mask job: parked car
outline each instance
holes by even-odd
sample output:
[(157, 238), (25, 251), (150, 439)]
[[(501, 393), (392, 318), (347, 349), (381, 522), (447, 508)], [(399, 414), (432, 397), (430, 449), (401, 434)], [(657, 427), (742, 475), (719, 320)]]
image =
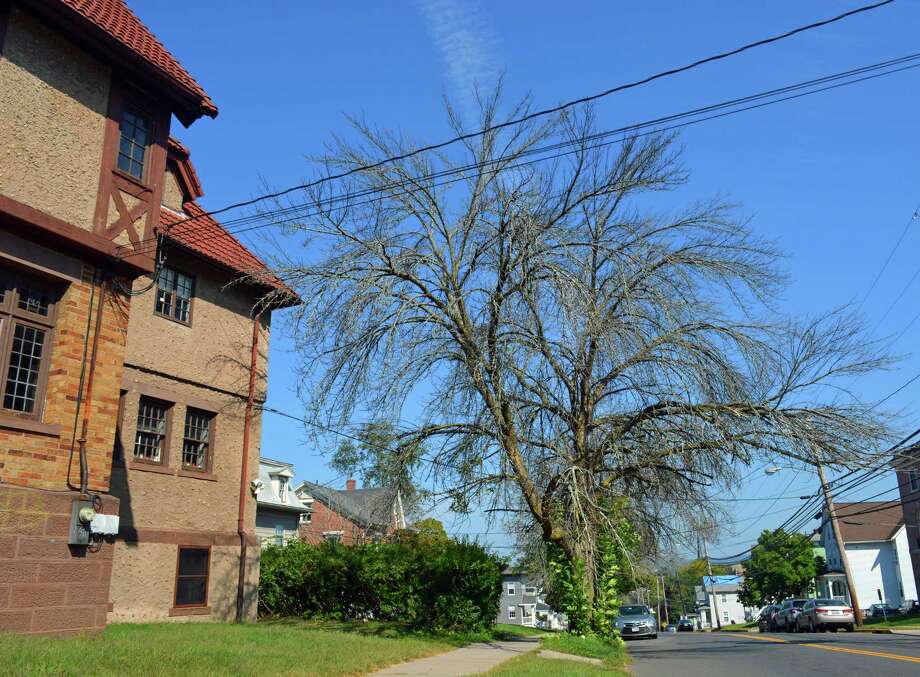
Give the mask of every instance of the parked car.
[(788, 599), (783, 601), (777, 614), (774, 619), (776, 630), (788, 632), (794, 632), (798, 630), (797, 622), (797, 618), (800, 613), (803, 606), (809, 600), (805, 599)]
[(899, 614), (899, 609), (894, 607), (887, 603), (878, 603), (870, 605), (867, 615), (871, 617), (885, 617)]
[(797, 630), (813, 632), (843, 628), (848, 632), (854, 632), (855, 617), (852, 608), (838, 600), (830, 599), (811, 599), (804, 604), (796, 618)]
[(692, 632), (695, 630), (693, 621), (689, 619), (679, 619), (677, 626), (677, 632)]
[(775, 632), (776, 630), (775, 617), (781, 607), (775, 604), (773, 605), (769, 605), (761, 610), (757, 620), (758, 626), (758, 630), (761, 632)]
[(632, 637), (644, 637), (657, 638), (657, 622), (647, 606), (641, 605), (628, 605), (619, 607), (619, 616), (616, 621), (615, 626), (623, 638)]
[(677, 625), (673, 624), (668, 624), (665, 629), (666, 632), (671, 633), (676, 633), (677, 631)]
[(900, 613), (905, 614), (915, 614), (920, 613), (920, 601), (916, 600), (906, 600), (899, 606)]

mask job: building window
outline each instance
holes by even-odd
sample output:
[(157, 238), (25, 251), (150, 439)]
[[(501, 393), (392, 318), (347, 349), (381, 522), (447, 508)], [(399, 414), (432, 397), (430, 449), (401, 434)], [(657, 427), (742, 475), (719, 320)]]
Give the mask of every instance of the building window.
[(275, 525), (275, 544), (280, 547), (284, 545), (284, 529), (283, 525)]
[(139, 180), (143, 180), (146, 155), (150, 137), (150, 123), (148, 119), (130, 110), (126, 110), (123, 114), (120, 125), (120, 136), (117, 163), (117, 169)]
[(282, 476), (279, 479), (279, 497), (282, 503), (288, 503), (288, 498), (289, 478)]
[(139, 403), (134, 451), (134, 459), (142, 461), (160, 464), (164, 462), (166, 449), (168, 413), (170, 406), (166, 403), (146, 397), (141, 397)]
[(32, 276), (0, 268), (0, 357), (0, 372), (4, 375), (2, 409), (16, 414), (36, 417), (40, 415), (53, 327), (58, 289)]
[(509, 583), (507, 586), (507, 595), (512, 596), (516, 595), (516, 587), (514, 583)]
[(311, 511), (306, 513), (302, 513), (300, 517), (300, 524), (312, 524), (312, 515)]
[(515, 619), (516, 617), (516, 607), (514, 606), (509, 606), (508, 609), (508, 619)]
[(178, 556), (175, 595), (175, 607), (196, 606), (207, 606), (208, 583), (210, 558), (210, 548), (180, 547), (178, 551)]
[(201, 471), (207, 471), (209, 467), (211, 430), (214, 417), (212, 413), (190, 408), (186, 408), (186, 412), (183, 441), (183, 450), (182, 461), (183, 467)]
[(164, 267), (160, 270), (157, 280), (157, 286), (155, 312), (160, 315), (173, 319), (186, 324), (190, 323), (192, 298), (194, 294), (194, 278), (186, 274), (169, 267)]
[(537, 588), (534, 586), (525, 586), (524, 589), (524, 595), (531, 596), (535, 596), (537, 593)]
[(920, 468), (914, 468), (907, 471), (907, 476), (909, 487), (909, 492), (915, 492), (920, 491)]
[(341, 543), (343, 539), (343, 532), (339, 531), (333, 532), (323, 532), (322, 536), (324, 540), (329, 541)]
[(727, 611), (723, 611), (722, 614), (722, 622), (726, 624), (729, 620), (729, 614)]
[(721, 594), (721, 603), (725, 604), (726, 602), (727, 604), (727, 595), (725, 594)]

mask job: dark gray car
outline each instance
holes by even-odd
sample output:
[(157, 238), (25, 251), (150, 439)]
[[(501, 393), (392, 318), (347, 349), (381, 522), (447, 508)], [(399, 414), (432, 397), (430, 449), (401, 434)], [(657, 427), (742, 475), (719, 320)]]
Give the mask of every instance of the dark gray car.
[(657, 638), (657, 622), (647, 606), (641, 605), (628, 605), (619, 607), (619, 616), (616, 621), (615, 626), (623, 638), (640, 637)]

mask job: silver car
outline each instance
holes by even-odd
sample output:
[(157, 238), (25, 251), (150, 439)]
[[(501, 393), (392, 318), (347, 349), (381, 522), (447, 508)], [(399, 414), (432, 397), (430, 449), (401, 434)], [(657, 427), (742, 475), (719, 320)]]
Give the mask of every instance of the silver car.
[(636, 637), (644, 637), (657, 638), (657, 622), (647, 606), (640, 605), (619, 606), (619, 616), (615, 623), (615, 627), (623, 638)]
[(812, 632), (830, 630), (835, 631), (839, 628), (843, 628), (848, 632), (853, 632), (855, 620), (853, 609), (839, 600), (827, 599), (813, 599), (806, 602), (797, 616), (796, 621), (799, 630)]

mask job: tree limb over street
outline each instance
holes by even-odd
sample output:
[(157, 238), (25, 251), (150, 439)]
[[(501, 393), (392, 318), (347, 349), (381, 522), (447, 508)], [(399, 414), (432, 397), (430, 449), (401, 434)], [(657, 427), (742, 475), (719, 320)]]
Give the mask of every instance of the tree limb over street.
[[(322, 161), (329, 174), (365, 166), (345, 188), (353, 195), (375, 195), (374, 201), (333, 194), (327, 184), (314, 187), (309, 202), (321, 205), (311, 217), (287, 229), (303, 248), (287, 247), (275, 270), (305, 299), (294, 324), (312, 414), (334, 426), (347, 423), (358, 406), (380, 420), (399, 417), (409, 396), (426, 407), (410, 413), (417, 425), (400, 433), (402, 445), (426, 443), (430, 483), (460, 510), (484, 504), (493, 509), (524, 507), (542, 538), (586, 566), (589, 599), (595, 592), (597, 535), (609, 532), (604, 505), (626, 496), (636, 527), (648, 543), (663, 540), (684, 517), (711, 510), (699, 489), (730, 481), (737, 465), (777, 458), (845, 466), (889, 440), (888, 418), (836, 389), (842, 381), (885, 367), (890, 362), (841, 309), (797, 324), (776, 315), (772, 305), (784, 286), (775, 246), (754, 236), (732, 207), (717, 200), (697, 202), (671, 214), (655, 208), (656, 195), (687, 182), (673, 135), (630, 136), (617, 145), (595, 143), (593, 111), (585, 109), (492, 132), (466, 142), (462, 156), (431, 153), (376, 167), (380, 158), (408, 153), (416, 143), (353, 119), (358, 141), (337, 140)], [(520, 161), (540, 145), (563, 141), (571, 152), (539, 164)], [(481, 99), (483, 129), (499, 120), (500, 93)], [(432, 175), (464, 166), (463, 180), (447, 185)], [(450, 106), (447, 116), (459, 136), (465, 128)], [(512, 118), (527, 114), (526, 100), (509, 113)]]

